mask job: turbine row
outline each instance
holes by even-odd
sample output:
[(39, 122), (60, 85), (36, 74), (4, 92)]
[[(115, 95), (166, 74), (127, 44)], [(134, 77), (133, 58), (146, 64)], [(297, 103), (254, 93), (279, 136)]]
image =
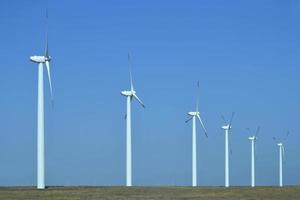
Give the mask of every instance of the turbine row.
[[(50, 65), (51, 57), (49, 56), (48, 41), (48, 35), (46, 31), (46, 42), (44, 55), (40, 56), (35, 55), (30, 57), (31, 61), (38, 64), (38, 79), (37, 120), (37, 189), (45, 189), (45, 151), (44, 140), (45, 136), (44, 125), (44, 67), (45, 67), (47, 71), (51, 97), (52, 107), (53, 105), (53, 99), (52, 84), (50, 70)], [(126, 186), (132, 186), (132, 139), (131, 118), (131, 104), (134, 99), (143, 107), (145, 107), (144, 103), (138, 96), (133, 83), (131, 59), (131, 54), (128, 52), (128, 59), (130, 83), (130, 89), (122, 91), (121, 94), (126, 97), (127, 106), (126, 119)], [(197, 120), (200, 124), (206, 137), (208, 137), (206, 129), (201, 117), (199, 109), (199, 91), (198, 90), (196, 101), (195, 110), (187, 113), (188, 118), (185, 122), (187, 123), (192, 120), (192, 186), (197, 187), (197, 137), (196, 130)], [(229, 176), (229, 154), (230, 150), (229, 139), (230, 132), (232, 128), (232, 121), (234, 117), (234, 113), (233, 112), (229, 121), (227, 121), (222, 115), (222, 118), (225, 124), (222, 128), (225, 132), (225, 187), (230, 187)], [(252, 136), (248, 138), (251, 142), (251, 186), (255, 188), (255, 150), (257, 137), (260, 128), (258, 127), (256, 133)], [(279, 148), (279, 184), (281, 188), (283, 185), (283, 180), (282, 175), (283, 165), (282, 165), (284, 154), (284, 146), (282, 142), (277, 142), (276, 138), (274, 138)], [(199, 88), (199, 80), (197, 83), (197, 91)]]

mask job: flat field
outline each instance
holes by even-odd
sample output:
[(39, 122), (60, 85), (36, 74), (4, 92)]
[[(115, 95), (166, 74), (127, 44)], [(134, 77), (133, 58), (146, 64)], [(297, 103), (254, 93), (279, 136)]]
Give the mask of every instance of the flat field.
[(241, 187), (224, 188), (220, 187), (201, 187), (197, 188), (187, 187), (133, 187), (129, 188), (123, 187), (50, 187), (44, 190), (37, 190), (32, 187), (0, 187), (0, 200), (94, 200), (98, 199), (113, 200), (125, 200), (129, 199), (138, 200), (177, 200), (182, 199), (187, 200), (191, 199), (198, 200), (300, 200), (300, 186), (292, 186), (283, 188), (273, 187), (259, 187), (255, 188)]

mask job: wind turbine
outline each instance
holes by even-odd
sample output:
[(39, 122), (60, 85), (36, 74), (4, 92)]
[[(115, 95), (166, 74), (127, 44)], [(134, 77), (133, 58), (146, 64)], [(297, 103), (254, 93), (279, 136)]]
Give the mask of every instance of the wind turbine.
[(225, 187), (229, 187), (229, 131), (231, 130), (232, 126), (232, 121), (235, 114), (233, 111), (230, 121), (229, 122), (229, 123), (226, 121), (223, 115), (221, 116), (225, 124), (222, 128), (225, 132)]
[(38, 98), (37, 119), (37, 188), (40, 189), (45, 189), (45, 156), (44, 135), (44, 76), (43, 78), (44, 72), (44, 63), (45, 65), (47, 70), (50, 89), (52, 106), (53, 104), (53, 98), (52, 87), (50, 70), (50, 66), (49, 62), (51, 61), (51, 57), (49, 56), (48, 43), (48, 34), (46, 30), (46, 39), (45, 52), (43, 56), (37, 56), (35, 55), (30, 57), (30, 61), (31, 61), (38, 64)]
[[(279, 187), (283, 187), (283, 160), (285, 160), (285, 147), (283, 142), (279, 141), (274, 137), (273, 136), (273, 140), (277, 143), (277, 145), (279, 148)], [(289, 136), (290, 132), (288, 131), (286, 135), (284, 140), (282, 141), (286, 141), (287, 137)]]
[[(256, 144), (257, 136), (259, 132), (260, 128), (260, 127), (259, 125), (254, 135), (249, 137), (248, 139), (251, 141), (251, 187), (255, 187), (255, 164), (256, 148)], [(250, 133), (251, 133), (250, 129), (248, 129)]]
[(135, 90), (134, 89), (132, 77), (131, 66), (131, 60), (130, 53), (128, 53), (129, 72), (130, 78), (130, 90), (126, 90), (121, 92), (121, 94), (127, 98), (127, 104), (126, 123), (126, 186), (132, 186), (132, 152), (131, 133), (131, 103), (133, 99), (135, 99), (140, 103), (142, 107), (146, 107), (145, 106), (141, 100), (137, 95)]
[[(186, 123), (191, 120), (193, 120), (192, 127), (192, 186), (195, 187), (197, 186), (197, 156), (196, 131), (196, 118), (198, 119), (203, 129), (206, 136), (207, 138), (207, 132), (205, 127), (200, 116), (199, 108), (199, 91), (198, 92), (196, 104), (196, 111), (190, 112), (188, 112), (189, 119), (185, 121)], [(197, 84), (198, 90), (199, 90), (199, 80)]]

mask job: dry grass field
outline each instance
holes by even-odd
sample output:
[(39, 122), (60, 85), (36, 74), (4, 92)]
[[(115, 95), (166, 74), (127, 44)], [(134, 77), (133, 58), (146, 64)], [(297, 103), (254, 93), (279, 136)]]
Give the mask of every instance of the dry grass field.
[(300, 200), (300, 187), (293, 186), (293, 187), (278, 188), (276, 187), (259, 187), (254, 189), (245, 187), (234, 187), (229, 189), (214, 187), (202, 187), (198, 188), (184, 187), (133, 187), (129, 188), (123, 187), (51, 187), (44, 190), (37, 190), (31, 187), (4, 187), (0, 188), (0, 200), (76, 200), (94, 200), (98, 199), (113, 200), (124, 200), (129, 199), (138, 200), (136, 199), (145, 200), (177, 200), (182, 199), (187, 200), (191, 199), (198, 200)]

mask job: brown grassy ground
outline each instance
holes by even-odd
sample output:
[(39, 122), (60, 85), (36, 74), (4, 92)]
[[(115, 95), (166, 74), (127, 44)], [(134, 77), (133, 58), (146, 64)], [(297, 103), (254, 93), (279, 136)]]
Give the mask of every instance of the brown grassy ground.
[(175, 200), (182, 199), (186, 200), (190, 199), (209, 200), (300, 200), (300, 186), (298, 187), (287, 187), (283, 188), (271, 187), (259, 187), (254, 189), (245, 187), (236, 187), (227, 189), (223, 188), (217, 188), (210, 187), (206, 188), (176, 187), (133, 187), (129, 188), (123, 187), (51, 187), (45, 190), (36, 190), (35, 188), (27, 187), (14, 187), (0, 188), (0, 200), (68, 200), (94, 200), (99, 199), (112, 200), (139, 199), (148, 200), (152, 199), (169, 200)]

